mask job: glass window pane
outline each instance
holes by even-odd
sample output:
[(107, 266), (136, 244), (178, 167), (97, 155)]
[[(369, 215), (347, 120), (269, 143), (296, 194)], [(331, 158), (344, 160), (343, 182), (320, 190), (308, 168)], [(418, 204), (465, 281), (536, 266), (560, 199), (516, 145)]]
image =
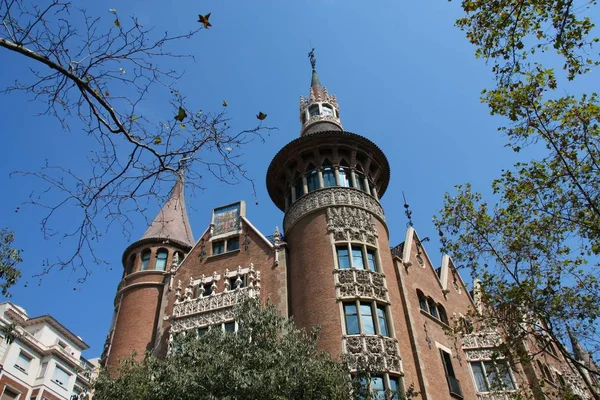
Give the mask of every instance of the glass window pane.
[(373, 398), (377, 400), (386, 400), (385, 391), (383, 380), (383, 378), (378, 376), (375, 376), (371, 378), (371, 387), (373, 395)]
[(400, 400), (400, 396), (399, 389), (400, 387), (398, 378), (390, 377), (389, 380), (390, 385), (389, 389), (391, 393), (391, 399), (394, 400)]
[(355, 177), (358, 190), (359, 189), (366, 192), (367, 190), (365, 183), (365, 178), (364, 174), (357, 172), (355, 172)]
[(357, 308), (355, 304), (344, 304), (344, 308), (346, 323), (346, 328), (347, 334), (351, 335), (360, 333), (359, 329), (358, 318)]
[(362, 248), (358, 247), (352, 247), (352, 267), (358, 269), (364, 269), (364, 263), (363, 259)]
[(231, 238), (227, 239), (227, 251), (231, 251), (238, 250), (239, 248), (239, 237), (234, 237), (236, 238)]
[(350, 171), (348, 169), (344, 168), (339, 168), (339, 178), (340, 180), (339, 185), (343, 187), (349, 187), (353, 186), (351, 185), (350, 174), (349, 176)]
[(511, 376), (510, 369), (507, 363), (505, 362), (495, 365), (497, 366), (499, 375), (502, 377), (502, 381), (505, 389), (510, 390), (515, 390), (515, 386)]
[(437, 310), (437, 306), (433, 299), (429, 298), (428, 297), (427, 303), (428, 301), (429, 312), (431, 315), (437, 319), (439, 319), (439, 316)]
[(298, 199), (304, 195), (304, 189), (303, 182), (302, 178), (299, 178), (296, 183), (295, 186), (295, 193), (296, 199)]
[(370, 250), (367, 250), (367, 258), (369, 270), (375, 272), (377, 271), (377, 267), (375, 255), (375, 252), (376, 251), (368, 249)]
[(311, 192), (319, 188), (319, 182), (318, 173), (316, 170), (312, 170), (307, 176), (307, 180), (308, 192)]
[(324, 187), (329, 187), (336, 186), (335, 173), (332, 167), (325, 167), (323, 171), (323, 175)]
[(375, 334), (374, 320), (373, 318), (371, 304), (369, 303), (360, 303), (360, 309), (362, 329), (362, 333), (367, 334)]
[(483, 362), (483, 366), (488, 380), (489, 387), (497, 390), (502, 388), (502, 383), (499, 379), (499, 377), (496, 371), (496, 368), (493, 362), (489, 361), (490, 362)]
[(350, 269), (349, 252), (347, 248), (348, 247), (338, 247), (337, 249), (338, 265), (339, 269)]
[(379, 327), (379, 333), (384, 336), (389, 336), (386, 316), (385, 307), (380, 305), (381, 306), (377, 306), (377, 312)]
[(217, 242), (213, 242), (212, 247), (213, 251), (212, 252), (213, 255), (224, 253), (225, 250), (224, 241), (215, 241)]
[(68, 385), (70, 375), (60, 367), (55, 367), (55, 368), (52, 380), (58, 384), (62, 386), (64, 386)]
[(320, 115), (318, 114), (320, 114), (319, 110), (319, 106), (318, 105), (314, 105), (309, 108), (309, 112), (310, 116)]
[(489, 391), (487, 383), (481, 363), (482, 362), (471, 362), (471, 367), (476, 384), (478, 392), (485, 392)]
[(149, 266), (150, 256), (151, 255), (149, 250), (148, 250), (143, 253), (142, 254), (141, 258), (142, 262), (141, 269), (142, 271), (147, 270)]
[(16, 361), (15, 366), (18, 369), (24, 372), (28, 372), (32, 358), (22, 352), (20, 352)]
[(167, 262), (168, 252), (165, 250), (159, 250), (157, 253), (156, 260), (156, 264), (155, 269), (158, 270), (165, 271)]
[(429, 312), (426, 299), (424, 295), (420, 292), (419, 291), (417, 292), (420, 308), (420, 309), (426, 312)]
[(235, 332), (235, 322), (231, 321), (233, 322), (230, 322), (224, 323), (224, 331), (227, 332), (231, 332), (229, 333)]

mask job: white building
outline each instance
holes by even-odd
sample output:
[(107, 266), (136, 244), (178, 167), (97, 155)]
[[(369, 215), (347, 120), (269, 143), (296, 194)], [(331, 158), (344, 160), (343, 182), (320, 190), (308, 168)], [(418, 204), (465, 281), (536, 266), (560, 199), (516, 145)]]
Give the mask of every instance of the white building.
[(50, 315), (46, 315), (30, 318), (24, 309), (9, 302), (0, 303), (0, 329), (2, 329), (0, 343), (0, 400), (68, 400), (82, 398), (89, 391), (91, 374), (94, 368), (93, 364), (82, 356), (81, 352), (89, 347), (81, 338), (75, 335)]

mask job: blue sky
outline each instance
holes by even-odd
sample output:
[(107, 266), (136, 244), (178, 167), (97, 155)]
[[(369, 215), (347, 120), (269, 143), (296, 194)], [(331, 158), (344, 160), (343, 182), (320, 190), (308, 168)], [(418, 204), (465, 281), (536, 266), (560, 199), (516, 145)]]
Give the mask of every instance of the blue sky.
[[(316, 47), (317, 69), (322, 83), (338, 97), (344, 129), (369, 137), (383, 149), (390, 161), (392, 173), (390, 187), (382, 199), (393, 245), (403, 241), (406, 225), (402, 196), (404, 190), (412, 210), (414, 224), (421, 238), (428, 236), (433, 240), (426, 246), (434, 263), (442, 262), (431, 217), (441, 208), (444, 193), (460, 183), (471, 182), (476, 190), (488, 191), (489, 182), (518, 158), (503, 146), (506, 140), (495, 130), (502, 121), (492, 117), (479, 100), (479, 90), (492, 85), (488, 66), (473, 57), (474, 50), (453, 23), (461, 14), (458, 2), (422, 0), (418, 2), (334, 0), (228, 2), (218, 1), (132, 1), (112, 0), (88, 9), (112, 22), (108, 8), (116, 8), (121, 16), (135, 13), (146, 27), (155, 26), (157, 32), (195, 29), (197, 14), (211, 12), (212, 28), (181, 44), (180, 50), (195, 55), (196, 60), (167, 61), (167, 65), (187, 71), (178, 86), (189, 99), (205, 110), (219, 110), (222, 100), (227, 100), (233, 127), (241, 129), (255, 125), (258, 110), (268, 113), (267, 125), (279, 128), (268, 136), (265, 144), (255, 143), (247, 147), (244, 159), (257, 188), (257, 199), (253, 199), (249, 183), (233, 187), (206, 180), (206, 190), (187, 197), (188, 209), (196, 238), (207, 227), (211, 208), (245, 198), (248, 204), (247, 217), (267, 235), (280, 225), (284, 215), (270, 202), (264, 183), (267, 165), (279, 149), (299, 135), (299, 96), (308, 94), (310, 70), (307, 54), (311, 47)], [(21, 94), (0, 95), (3, 159), (0, 165), (1, 194), (0, 199), (0, 225), (15, 230), (18, 247), (25, 249), (22, 281), (14, 288), (12, 301), (24, 307), (30, 315), (51, 314), (90, 344), (87, 357), (99, 356), (110, 324), (114, 294), (122, 273), (121, 252), (148, 227), (142, 222), (128, 239), (117, 229), (110, 230), (96, 248), (102, 257), (109, 261), (112, 268), (97, 268), (82, 286), (75, 283), (78, 275), (69, 271), (55, 272), (39, 281), (30, 277), (41, 270), (43, 258), (53, 257), (65, 250), (57, 241), (44, 241), (39, 228), (43, 210), (21, 205), (41, 183), (32, 178), (8, 175), (15, 170), (36, 170), (46, 161), (60, 162), (83, 171), (89, 168), (85, 159), (87, 139), (76, 128), (66, 133), (53, 118), (36, 116), (42, 106)], [(26, 75), (30, 62), (0, 49), (0, 87)], [(162, 99), (150, 98), (144, 105), (148, 113), (173, 114)], [(69, 213), (64, 213), (57, 222), (57, 229), (68, 227)], [(156, 203), (146, 217), (152, 218), (160, 206)]]

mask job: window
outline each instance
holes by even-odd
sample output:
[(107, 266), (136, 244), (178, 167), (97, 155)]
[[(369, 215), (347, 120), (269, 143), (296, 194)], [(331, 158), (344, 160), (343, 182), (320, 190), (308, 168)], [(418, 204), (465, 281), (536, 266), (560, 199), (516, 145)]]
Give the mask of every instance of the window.
[(37, 378), (43, 378), (45, 375), (47, 368), (48, 362), (44, 362), (43, 364), (42, 362)]
[(177, 266), (181, 265), (182, 262), (184, 258), (184, 254), (181, 252), (177, 252), (174, 254), (176, 254), (178, 258), (176, 259), (178, 259), (177, 264)]
[(369, 249), (367, 249), (367, 259), (368, 267), (370, 271), (375, 272), (377, 271), (377, 264), (376, 259), (375, 250)]
[(239, 248), (239, 237), (233, 237), (235, 238), (231, 238), (227, 239), (227, 251), (231, 251), (238, 250)]
[(439, 319), (438, 311), (437, 310), (437, 306), (435, 302), (431, 297), (427, 298), (427, 302), (429, 310), (429, 312), (434, 318)]
[(56, 383), (61, 386), (67, 386), (70, 378), (70, 374), (62, 368), (58, 366), (56, 366), (54, 370), (54, 372), (52, 380)]
[(377, 400), (386, 400), (390, 399), (395, 400), (399, 400), (400, 396), (401, 390), (398, 378), (386, 375), (374, 375), (369, 378), (371, 379), (361, 378), (361, 384), (365, 391), (371, 393), (369, 398)]
[(547, 365), (543, 364), (538, 360), (537, 359), (537, 363), (540, 370), (545, 380), (551, 383), (554, 383), (554, 378), (551, 373), (550, 370)]
[(449, 388), (450, 394), (462, 398), (462, 393), (459, 380), (456, 378), (451, 359), (451, 354), (439, 348), (442, 362), (446, 376)]
[(150, 250), (146, 250), (142, 253), (141, 260), (142, 260), (141, 271), (147, 270), (149, 267), (149, 263), (151, 254)]
[(352, 303), (344, 304), (344, 311), (346, 323), (346, 333), (349, 335), (359, 334), (360, 330), (358, 320), (358, 313), (356, 304)]
[[(243, 274), (238, 277), (239, 276), (234, 276), (229, 278), (230, 285), (230, 289), (233, 290), (238, 289), (236, 288), (242, 288), (246, 287), (247, 274)], [(239, 277), (239, 282), (238, 280)], [(238, 286), (239, 283), (239, 287)]]
[(379, 400), (385, 400), (386, 398), (385, 393), (384, 382), (383, 377), (379, 376), (373, 376), (371, 379), (371, 390), (373, 394), (373, 398)]
[(392, 400), (399, 400), (400, 398), (400, 388), (399, 379), (394, 377), (389, 377), (389, 389), (391, 393), (391, 396)]
[(207, 326), (205, 327), (197, 328), (197, 336), (200, 337), (204, 336), (208, 331), (209, 328)]
[(295, 192), (296, 200), (303, 196), (304, 194), (304, 189), (303, 180), (304, 179), (300, 178), (296, 181), (295, 186)]
[(365, 182), (365, 175), (361, 173), (357, 172), (355, 172), (355, 177), (357, 188), (363, 191), (367, 192), (367, 188)]
[(352, 187), (352, 184), (350, 178), (350, 173), (349, 169), (340, 167), (339, 170), (339, 178), (340, 180), (339, 185), (343, 187)]
[(423, 293), (421, 291), (417, 290), (417, 294), (419, 302), (420, 309), (428, 313), (429, 311), (427, 303), (427, 300)]
[(315, 170), (311, 171), (307, 174), (307, 183), (308, 191), (309, 193), (319, 188), (319, 181), (318, 172)]
[(12, 389), (7, 386), (5, 386), (1, 397), (0, 396), (0, 400), (17, 400), (20, 395), (20, 393)]
[(323, 104), (323, 115), (329, 116), (333, 116), (334, 113), (332, 107), (326, 104)]
[(332, 167), (325, 167), (323, 170), (323, 177), (324, 187), (331, 187), (336, 186), (335, 172), (334, 171)]
[(223, 330), (226, 332), (232, 333), (236, 331), (235, 326), (235, 322), (233, 321), (229, 322), (227, 322), (223, 324)]
[(131, 274), (134, 270), (135, 265), (136, 255), (134, 254), (132, 254), (129, 260), (129, 262), (127, 268), (127, 274)]
[(344, 247), (338, 247), (337, 250), (338, 265), (339, 269), (348, 269), (350, 268), (350, 264), (349, 253), (348, 249), (345, 245)]
[(168, 255), (168, 251), (165, 249), (159, 249), (156, 254), (156, 263), (155, 268), (156, 270), (165, 271), (166, 269)]
[(389, 336), (388, 329), (385, 306), (381, 305), (377, 305), (377, 317), (378, 321), (379, 333), (384, 336)]
[(485, 392), (501, 390), (515, 390), (515, 386), (507, 362), (479, 361), (474, 361), (470, 363), (471, 368), (478, 392)]
[(439, 320), (444, 323), (448, 325), (449, 323), (448, 319), (447, 314), (444, 307), (440, 304), (437, 304), (437, 309), (439, 316)]
[(215, 255), (221, 254), (224, 253), (225, 249), (225, 241), (216, 241), (212, 243), (212, 254)]
[[(199, 284), (198, 287), (198, 292), (196, 296), (197, 297), (199, 297), (201, 293), (203, 297), (210, 296), (212, 293), (212, 281), (210, 282), (203, 284), (205, 285)], [(201, 288), (205, 289), (203, 290), (203, 292)]]
[(33, 357), (27, 354), (22, 351), (20, 351), (15, 364), (14, 366), (19, 370), (24, 373), (28, 373), (31, 363)]
[(380, 334), (385, 336), (389, 336), (389, 329), (387, 321), (387, 315), (385, 306), (370, 302), (349, 302), (344, 304), (344, 310), (346, 325), (346, 332), (348, 335), (363, 334)]
[(364, 262), (362, 253), (362, 249), (363, 248), (359, 247), (352, 246), (352, 267), (358, 269), (364, 269)]
[(312, 116), (316, 116), (320, 114), (319, 107), (318, 105), (313, 105), (309, 107), (309, 115)]

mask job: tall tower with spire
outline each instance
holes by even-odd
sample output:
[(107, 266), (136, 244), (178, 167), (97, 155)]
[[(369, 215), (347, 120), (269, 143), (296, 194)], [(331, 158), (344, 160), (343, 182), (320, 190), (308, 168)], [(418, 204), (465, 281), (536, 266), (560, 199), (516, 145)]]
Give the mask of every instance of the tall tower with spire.
[(170, 270), (178, 265), (195, 244), (185, 204), (183, 178), (181, 173), (170, 193), (168, 200), (158, 213), (141, 238), (127, 247), (122, 256), (124, 271), (123, 279), (119, 286), (114, 300), (115, 310), (114, 319), (105, 350), (104, 358), (106, 366), (115, 367), (121, 359), (129, 357), (134, 350), (140, 358), (147, 351), (151, 351), (160, 345), (159, 322), (164, 313), (166, 287)]
[(391, 306), (401, 303), (389, 244), (388, 229), (379, 198), (385, 193), (390, 177), (390, 168), (386, 156), (377, 145), (363, 136), (343, 130), (337, 100), (321, 83), (316, 71), (314, 54), (311, 50), (312, 77), (309, 96), (300, 98), (301, 136), (290, 142), (274, 156), (267, 173), (267, 186), (271, 199), (285, 214), (283, 223), (285, 238), (289, 248), (289, 295), (290, 313), (300, 327), (321, 326), (320, 347), (335, 356), (349, 355), (356, 368), (364, 354), (365, 345), (380, 349), (381, 356), (376, 360), (376, 367), (381, 373), (381, 385), (387, 389), (398, 390), (402, 373), (400, 349), (395, 333), (404, 331), (402, 310)]

